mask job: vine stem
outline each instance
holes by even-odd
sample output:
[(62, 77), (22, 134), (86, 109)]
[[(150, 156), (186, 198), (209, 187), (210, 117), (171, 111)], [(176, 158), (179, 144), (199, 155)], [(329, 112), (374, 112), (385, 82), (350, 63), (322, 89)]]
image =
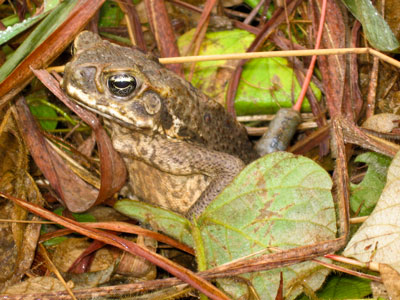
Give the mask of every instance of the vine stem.
[[(302, 89), (298, 98), (295, 104), (292, 108), (297, 111), (300, 112), (303, 101), (305, 97), (305, 95), (309, 86), (314, 69), (317, 57), (316, 55), (313, 55), (304, 81), (303, 84)], [(322, 37), (323, 29), (325, 21), (327, 2), (327, 0), (323, 0), (322, 6), (319, 26), (317, 36), (315, 47), (315, 50), (319, 49)]]

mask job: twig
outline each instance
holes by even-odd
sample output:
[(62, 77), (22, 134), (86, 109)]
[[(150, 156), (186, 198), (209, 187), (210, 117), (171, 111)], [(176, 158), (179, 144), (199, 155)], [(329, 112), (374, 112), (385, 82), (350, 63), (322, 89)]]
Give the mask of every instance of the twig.
[[(229, 60), (250, 59), (254, 58), (277, 57), (307, 56), (318, 55), (339, 55), (351, 53), (359, 54), (363, 54), (370, 53), (376, 55), (370, 48), (339, 48), (337, 49), (321, 49), (315, 50), (311, 49), (305, 50), (274, 51), (255, 52), (247, 53), (237, 53), (227, 54), (209, 55), (193, 56), (160, 58), (159, 60), (161, 64), (180, 63), (205, 61), (220, 60)], [(389, 58), (396, 63), (390, 62), (391, 63), (399, 67), (400, 67), (400, 62), (385, 55), (377, 51), (376, 52), (380, 54), (382, 59), (389, 62), (387, 58)], [(386, 60), (384, 59), (386, 56)]]
[[(237, 53), (227, 54), (207, 55), (194, 56), (176, 57), (171, 57), (159, 58), (159, 63), (165, 64), (195, 62), (219, 60), (230, 60), (251, 59), (256, 58), (279, 57), (307, 56), (320, 55), (342, 55), (351, 53), (354, 54), (371, 54), (378, 57), (382, 60), (399, 68), (400, 68), (400, 61), (392, 58), (380, 52), (370, 48), (334, 48), (336, 49), (301, 50), (279, 51), (254, 52), (248, 53)], [(63, 66), (55, 66), (47, 69), (50, 71), (63, 72), (64, 68)]]

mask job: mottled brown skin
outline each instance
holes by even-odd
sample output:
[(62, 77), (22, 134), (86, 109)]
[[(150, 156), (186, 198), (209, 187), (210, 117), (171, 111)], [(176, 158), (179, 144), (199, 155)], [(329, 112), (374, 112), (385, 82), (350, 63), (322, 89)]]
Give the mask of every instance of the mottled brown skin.
[[(102, 115), (107, 119), (106, 123), (112, 130), (112, 139), (114, 147), (123, 156), (129, 171), (129, 183), (133, 193), (144, 201), (188, 215), (199, 215), (204, 209), (221, 191), (246, 164), (257, 157), (244, 128), (231, 117), (220, 104), (207, 97), (189, 83), (165, 68), (154, 59), (138, 50), (119, 46), (102, 40), (98, 35), (84, 31), (75, 40), (75, 54), (71, 62), (66, 65), (64, 74), (63, 89), (80, 104)], [(135, 78), (136, 87), (132, 93), (123, 97), (115, 95), (110, 87), (114, 81), (114, 74)]]

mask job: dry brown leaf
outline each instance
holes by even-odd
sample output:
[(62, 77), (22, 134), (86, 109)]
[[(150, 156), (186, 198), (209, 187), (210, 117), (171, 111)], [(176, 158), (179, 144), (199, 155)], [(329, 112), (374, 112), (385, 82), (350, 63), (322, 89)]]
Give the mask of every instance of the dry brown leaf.
[(395, 122), (400, 120), (400, 116), (395, 114), (389, 113), (382, 113), (380, 114), (376, 114), (368, 118), (362, 125), (363, 128), (371, 130), (382, 133), (390, 133), (393, 129), (398, 127), (398, 123)]
[(380, 264), (379, 269), (380, 269), (380, 273), (385, 287), (389, 296), (389, 299), (400, 299), (400, 275), (398, 272), (388, 265), (384, 264)]
[(41, 170), (59, 196), (65, 202), (63, 203), (71, 212), (81, 212), (90, 208), (95, 201), (98, 194), (97, 190), (85, 182), (69, 169), (63, 160), (43, 137), (40, 132), (23, 98), (17, 99), (16, 106), (19, 116), (19, 121), (26, 142), (29, 148), (31, 154), (34, 159), (36, 164)]
[(398, 152), (394, 158), (389, 168), (387, 178), (387, 183), (375, 208), (368, 219), (366, 220), (349, 242), (344, 252), (345, 256), (353, 257), (363, 262), (376, 262), (391, 265), (398, 273), (400, 269), (400, 217), (399, 219), (400, 211), (400, 152)]
[[(64, 291), (65, 289), (64, 285), (56, 278), (52, 277), (44, 276), (46, 277), (37, 277), (29, 278), (20, 283), (14, 285), (9, 287), (2, 292), (8, 294), (31, 294), (36, 293), (51, 292)], [(72, 287), (73, 283), (68, 281), (68, 286)]]
[[(28, 152), (22, 139), (13, 115), (10, 108), (6, 113), (0, 112), (0, 118), (1, 122), (0, 129), (0, 191), (4, 193), (10, 194), (36, 204), (42, 204), (43, 200), (34, 181), (30, 176), (28, 172)], [(6, 223), (0, 222), (0, 290), (19, 281), (32, 264), (40, 229), (40, 224)], [(38, 220), (39, 218), (35, 216), (29, 215), (27, 211), (9, 200), (0, 197), (0, 219), (25, 220)]]
[[(90, 246), (91, 242), (88, 241), (87, 238), (69, 238), (64, 241), (58, 244), (54, 248), (54, 252), (51, 256), (51, 258), (56, 267), (62, 272), (67, 272), (70, 267), (73, 263), (81, 254), (86, 248)], [(96, 253), (89, 270), (90, 272), (94, 272), (104, 270), (108, 268), (114, 261), (113, 256), (109, 250), (103, 249), (99, 249)]]
[[(154, 280), (157, 274), (155, 265), (144, 259), (136, 255), (131, 254), (127, 252), (124, 252), (116, 271), (117, 273), (142, 279), (143, 280)], [(136, 243), (152, 251), (156, 252), (158, 243), (153, 238), (145, 237), (142, 234), (137, 237)]]
[(71, 101), (63, 92), (60, 88), (59, 84), (46, 70), (33, 70), (34, 74), (40, 79), (45, 86), (49, 89), (72, 110), (76, 113), (92, 128), (95, 133), (100, 157), (101, 179), (101, 184), (99, 192), (82, 180), (70, 170), (65, 165), (60, 157), (58, 157), (53, 149), (43, 142), (43, 138), (39, 132), (32, 129), (37, 126), (33, 122), (31, 115), (21, 99), (16, 102), (21, 114), (27, 121), (21, 124), (25, 124), (29, 119), (30, 126), (24, 126), (25, 136), (29, 144), (31, 153), (34, 158), (36, 163), (42, 171), (69, 210), (73, 212), (81, 212), (85, 211), (91, 207), (99, 204), (111, 197), (125, 184), (126, 176), (126, 168), (124, 162), (117, 152), (113, 149), (111, 141), (109, 137), (94, 114), (87, 111)]

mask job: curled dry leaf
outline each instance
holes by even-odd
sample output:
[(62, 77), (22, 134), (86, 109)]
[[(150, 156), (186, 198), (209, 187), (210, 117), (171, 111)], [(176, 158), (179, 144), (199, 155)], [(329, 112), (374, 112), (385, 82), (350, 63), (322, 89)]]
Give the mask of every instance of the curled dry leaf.
[[(40, 132), (35, 121), (30, 113), (28, 108), (22, 97), (17, 100), (16, 107), (18, 112), (23, 134), (31, 154), (37, 165), (43, 173), (46, 178), (70, 211), (77, 212), (84, 211), (91, 207), (95, 200), (97, 195), (97, 190), (86, 183), (70, 170), (63, 160), (43, 137)], [(76, 188), (71, 189), (72, 185)]]
[(90, 248), (93, 242), (89, 242), (86, 238), (69, 238), (53, 247), (52, 248), (52, 252), (51, 259), (59, 271), (63, 273), (63, 278), (66, 280), (71, 280), (76, 288), (82, 288), (95, 287), (106, 282), (110, 281), (111, 277), (114, 273), (117, 265), (117, 261), (113, 255), (111, 248), (102, 248), (93, 253), (89, 253), (89, 255), (84, 257), (90, 259), (90, 265), (86, 271), (78, 274), (70, 271), (70, 268), (77, 259)]
[[(122, 274), (128, 276), (139, 278), (142, 280), (154, 280), (157, 274), (156, 266), (145, 259), (136, 255), (131, 254), (127, 252), (124, 252), (121, 258), (120, 262), (116, 271), (118, 274)], [(158, 243), (155, 239), (143, 236), (144, 235), (138, 235), (136, 243), (152, 251), (156, 252)]]
[[(9, 109), (6, 113), (0, 112), (0, 145), (0, 191), (18, 197), (25, 199), (31, 203), (42, 204), (43, 200), (33, 179), (29, 176), (28, 169), (28, 152), (15, 122), (14, 116)], [(30, 267), (32, 263), (39, 234), (40, 228), (40, 224), (4, 223), (0, 223), (0, 290), (17, 282), (21, 279), (24, 274)], [(4, 198), (0, 198), (0, 219), (25, 220), (38, 220), (38, 217), (31, 215), (24, 209), (12, 202)]]
[(398, 127), (398, 125), (397, 121), (399, 121), (400, 120), (400, 116), (395, 114), (389, 113), (380, 113), (382, 114), (377, 114), (370, 117), (362, 124), (362, 127), (366, 129), (371, 130), (382, 133), (390, 133), (393, 129)]
[[(80, 256), (83, 251), (89, 247), (91, 243), (85, 238), (69, 238), (64, 241), (52, 247), (52, 253), (51, 258), (56, 267), (62, 272), (67, 272), (76, 259)], [(96, 253), (88, 271), (89, 272), (94, 272), (107, 269), (114, 261), (114, 258), (109, 250), (100, 250), (96, 252)]]
[[(93, 206), (103, 202), (119, 190), (125, 182), (126, 178), (126, 169), (123, 160), (113, 148), (110, 139), (98, 120), (92, 113), (86, 111), (69, 100), (64, 94), (60, 88), (58, 82), (47, 72), (43, 70), (34, 70), (35, 75), (61, 100), (72, 110), (78, 114), (85, 122), (91, 126), (95, 133), (100, 155), (101, 169), (101, 186), (99, 192), (81, 179), (65, 166), (65, 164), (59, 156), (55, 154), (54, 150), (45, 143), (43, 138), (38, 131), (33, 131), (33, 128), (38, 128), (31, 119), (32, 125), (24, 128), (27, 141), (35, 161), (69, 210), (73, 212), (83, 212)], [(18, 106), (24, 115), (27, 121), (31, 116), (23, 106), (21, 102)], [(72, 186), (76, 187), (73, 189), (69, 188)]]
[(399, 237), (400, 233), (400, 203), (399, 199), (400, 191), (400, 152), (398, 152), (394, 158), (389, 168), (388, 172), (386, 185), (376, 206), (370, 216), (363, 224), (349, 242), (344, 252), (345, 256), (353, 257), (363, 262), (375, 262), (388, 264), (398, 272), (400, 271), (400, 261), (399, 257), (400, 249), (400, 241)]

